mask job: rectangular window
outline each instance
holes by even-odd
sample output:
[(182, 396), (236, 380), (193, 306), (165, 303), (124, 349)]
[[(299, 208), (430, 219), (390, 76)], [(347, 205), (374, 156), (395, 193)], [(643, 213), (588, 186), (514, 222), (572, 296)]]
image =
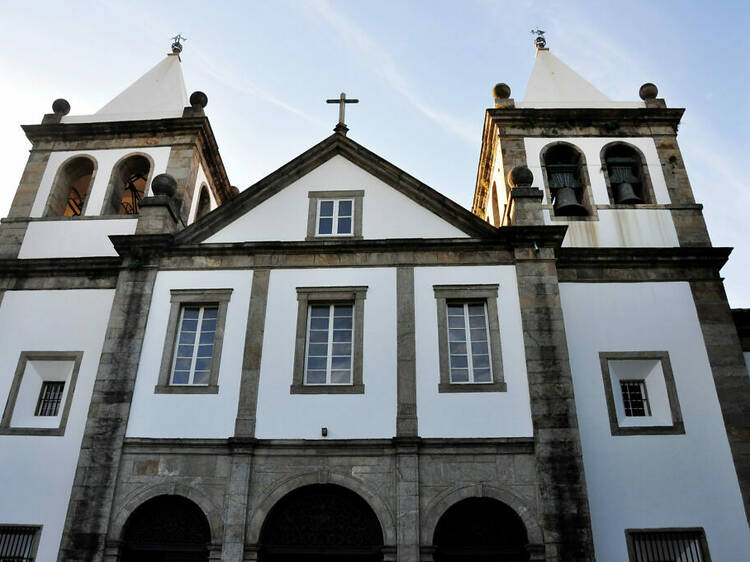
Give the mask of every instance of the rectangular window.
[(342, 303), (340, 304), (315, 304), (309, 306), (309, 322), (306, 346), (307, 351), (305, 371), (305, 384), (351, 384), (352, 376), (353, 313), (354, 309), (353, 303)]
[(291, 394), (341, 393), (364, 394), (362, 369), (363, 361), (364, 303), (367, 287), (356, 286), (352, 287), (297, 287), (298, 311)]
[(218, 380), (222, 349), (225, 322), (232, 289), (171, 289), (171, 304), (158, 382), (155, 387), (155, 393), (218, 393)]
[(63, 381), (44, 381), (42, 387), (35, 412), (35, 416), (57, 416), (62, 398), (65, 382)]
[(486, 310), (485, 303), (449, 303), (447, 304), (448, 338), (450, 361), (450, 383), (491, 383), (492, 379)]
[(0, 562), (33, 562), (35, 558), (38, 541), (38, 537), (39, 527), (4, 525), (0, 527)]
[(674, 530), (630, 530), (626, 531), (628, 543), (629, 558), (630, 562), (710, 562), (704, 533), (702, 529), (676, 529)]
[(625, 416), (632, 417), (651, 416), (647, 398), (645, 380), (640, 380), (621, 380), (620, 385), (622, 394), (624, 411)]
[(196, 306), (183, 306), (181, 316), (173, 367), (171, 385), (208, 385), (213, 353), (218, 314), (218, 305)]
[(320, 236), (335, 235), (352, 235), (354, 201), (351, 199), (340, 199), (338, 200), (319, 200), (318, 211), (318, 226), (316, 235)]
[(438, 390), (442, 393), (459, 392), (503, 392), (507, 388), (503, 376), (501, 360), (501, 345), (497, 304), (498, 298), (498, 284), (488, 284), (486, 285), (433, 285), (436, 300), (438, 328), (438, 346), (440, 377)]

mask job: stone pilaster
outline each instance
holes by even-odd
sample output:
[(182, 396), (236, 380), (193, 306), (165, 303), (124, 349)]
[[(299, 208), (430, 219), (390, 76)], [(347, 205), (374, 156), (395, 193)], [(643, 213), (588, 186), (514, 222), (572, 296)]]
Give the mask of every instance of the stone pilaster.
[(420, 524), (419, 469), (418, 438), (402, 438), (398, 437), (393, 440), (396, 448), (396, 489), (397, 553), (397, 562), (418, 562), (420, 552)]
[(18, 257), (29, 223), (29, 219), (25, 218), (5, 218), (0, 221), (0, 258), (7, 258), (14, 259)]
[(26, 217), (30, 216), (32, 207), (36, 198), (43, 174), (46, 169), (51, 152), (50, 150), (40, 150), (32, 149), (7, 217)]
[(240, 440), (234, 439), (232, 443), (232, 449), (231, 468), (224, 501), (224, 536), (220, 559), (224, 562), (235, 562), (243, 560), (244, 550), (245, 527), (248, 505), (249, 485), (252, 467), (253, 440)]
[(418, 436), (418, 427), (416, 397), (415, 318), (414, 289), (414, 267), (399, 267), (397, 271), (397, 436)]
[(539, 249), (515, 248), (516, 265), (535, 444), (535, 452), (541, 522), (544, 530), (545, 552), (546, 560), (560, 562), (582, 562), (594, 560), (593, 543), (574, 393), (553, 248), (544, 247)]
[(164, 195), (154, 195), (143, 199), (140, 203), (140, 211), (135, 234), (152, 234), (173, 233), (184, 226), (180, 218), (180, 214), (179, 210), (180, 206), (178, 200)]
[(58, 561), (100, 561), (103, 556), (122, 450), (144, 335), (157, 269), (147, 256), (141, 255), (139, 260), (127, 258), (118, 278), (113, 304), (95, 382), (65, 523)]
[(200, 153), (197, 145), (193, 143), (188, 144), (180, 144), (172, 146), (168, 160), (166, 173), (170, 175), (176, 180), (177, 186), (177, 198), (183, 201), (183, 206), (181, 212), (181, 217), (184, 222), (188, 222), (188, 215), (190, 211), (193, 195), (194, 197), (193, 189), (196, 181), (200, 159)]
[(741, 344), (721, 280), (717, 276), (717, 280), (691, 281), (690, 284), (717, 392), (744, 504), (746, 515), (750, 522), (750, 380), (745, 363)]

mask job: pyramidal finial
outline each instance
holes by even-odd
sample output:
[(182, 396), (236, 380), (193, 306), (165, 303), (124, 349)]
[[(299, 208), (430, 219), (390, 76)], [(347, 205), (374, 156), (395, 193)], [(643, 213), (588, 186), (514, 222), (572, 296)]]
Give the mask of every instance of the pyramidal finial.
[(546, 39), (544, 36), (544, 31), (540, 29), (532, 29), (530, 34), (536, 35), (535, 40), (535, 44), (538, 49), (542, 49), (546, 48)]
[(171, 45), (172, 53), (178, 55), (182, 52), (183, 48), (182, 42), (187, 40), (187, 38), (178, 33), (177, 35), (171, 38), (173, 42)]

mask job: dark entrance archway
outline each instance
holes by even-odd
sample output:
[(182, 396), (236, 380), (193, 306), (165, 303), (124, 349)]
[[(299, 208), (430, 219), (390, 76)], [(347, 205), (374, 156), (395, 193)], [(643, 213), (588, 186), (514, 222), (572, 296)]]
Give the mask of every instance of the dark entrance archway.
[(210, 526), (206, 517), (200, 508), (193, 502), (181, 496), (171, 495), (162, 495), (149, 500), (137, 508), (128, 519), (123, 534), (122, 562), (183, 562), (208, 561), (208, 548), (211, 538)]
[(439, 520), (434, 533), (433, 543), (436, 548), (434, 558), (436, 562), (467, 562), (471, 561), (494, 562), (527, 562), (529, 558), (526, 548), (528, 542), (526, 529), (521, 519), (514, 510), (498, 500), (487, 498), (468, 498), (455, 504), (448, 509)]
[(383, 533), (377, 517), (365, 500), (355, 493), (343, 487), (330, 484), (316, 484), (300, 488), (286, 495), (274, 505), (261, 528), (259, 562), (319, 562), (328, 561), (353, 562), (374, 562), (382, 560)]

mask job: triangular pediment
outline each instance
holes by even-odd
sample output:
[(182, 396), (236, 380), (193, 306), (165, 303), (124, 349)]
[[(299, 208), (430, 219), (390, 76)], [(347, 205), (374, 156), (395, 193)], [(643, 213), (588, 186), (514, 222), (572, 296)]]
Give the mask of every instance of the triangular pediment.
[(362, 197), (360, 238), (367, 239), (439, 238), (493, 237), (497, 230), (467, 210), (340, 133), (334, 134), (242, 192), (235, 198), (198, 220), (176, 236), (177, 244), (212, 243), (233, 243), (263, 241), (304, 241), (309, 235), (311, 206), (310, 200), (321, 193), (357, 193)]

